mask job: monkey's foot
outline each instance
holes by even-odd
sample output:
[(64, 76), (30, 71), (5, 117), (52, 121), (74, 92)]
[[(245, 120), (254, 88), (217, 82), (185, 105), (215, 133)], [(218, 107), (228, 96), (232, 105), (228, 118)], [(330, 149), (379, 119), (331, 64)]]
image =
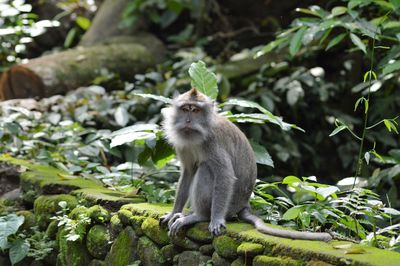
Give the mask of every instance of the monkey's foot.
[(161, 225), (165, 225), (169, 222), (173, 215), (172, 211), (165, 214), (166, 215), (161, 216), (159, 220), (160, 224)]
[[(172, 219), (170, 220), (169, 225), (169, 234), (172, 235), (176, 235), (177, 233), (183, 226), (196, 223), (201, 221), (205, 221), (206, 219), (202, 217), (195, 214), (190, 214), (186, 216), (184, 216), (180, 213), (182, 216), (180, 217), (176, 216), (178, 217), (171, 223)], [(173, 219), (175, 217), (174, 215)]]
[(218, 219), (216, 220), (212, 220), (210, 223), (208, 228), (211, 234), (214, 234), (212, 235), (217, 236), (221, 234), (223, 228), (226, 228), (225, 221), (224, 219)]

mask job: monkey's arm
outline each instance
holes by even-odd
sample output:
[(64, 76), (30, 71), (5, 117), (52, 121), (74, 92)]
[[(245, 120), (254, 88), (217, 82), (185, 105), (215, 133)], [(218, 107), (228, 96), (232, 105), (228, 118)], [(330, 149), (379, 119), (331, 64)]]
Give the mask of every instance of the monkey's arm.
[(218, 153), (222, 156), (209, 161), (209, 166), (212, 170), (213, 180), (214, 181), (213, 188), (211, 210), (211, 214), (209, 227), (209, 231), (215, 235), (219, 235), (221, 233), (222, 227), (225, 227), (225, 219), (228, 212), (229, 205), (231, 201), (233, 191), (236, 179), (233, 168), (231, 163), (223, 153)]
[(160, 218), (160, 222), (163, 224), (168, 223), (171, 219), (175, 220), (180, 217), (179, 215), (174, 218), (173, 219), (174, 214), (180, 214), (182, 211), (188, 199), (190, 188), (190, 186), (193, 180), (193, 173), (188, 168), (184, 167), (182, 171), (181, 175), (179, 179), (178, 184), (174, 206), (172, 212), (166, 214)]

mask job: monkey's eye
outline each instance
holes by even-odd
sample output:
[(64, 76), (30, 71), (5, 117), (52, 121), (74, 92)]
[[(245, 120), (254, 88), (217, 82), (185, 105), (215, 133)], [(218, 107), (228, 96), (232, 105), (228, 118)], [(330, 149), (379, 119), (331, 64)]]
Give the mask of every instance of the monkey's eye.
[(184, 112), (189, 112), (190, 110), (191, 109), (187, 106), (183, 106), (179, 109)]
[(200, 109), (196, 107), (193, 107), (192, 110), (193, 113), (197, 113), (200, 112)]

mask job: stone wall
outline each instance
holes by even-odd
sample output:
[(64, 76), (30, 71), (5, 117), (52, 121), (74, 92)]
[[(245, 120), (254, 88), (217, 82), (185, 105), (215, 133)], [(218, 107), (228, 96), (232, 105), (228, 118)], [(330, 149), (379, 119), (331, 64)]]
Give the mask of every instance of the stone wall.
[[(32, 211), (22, 211), (18, 213), (26, 217), (25, 226), (38, 225), (40, 230), (45, 230), (48, 237), (57, 241), (57, 249), (44, 261), (48, 264), (39, 264), (26, 260), (20, 265), (89, 265), (93, 266), (100, 265), (118, 266), (133, 265), (146, 265), (150, 266), (165, 265), (276, 265), (399, 265), (400, 254), (370, 247), (353, 244), (353, 248), (363, 249), (362, 254), (352, 254), (346, 250), (336, 248), (341, 244), (351, 244), (341, 241), (323, 242), (285, 239), (261, 234), (248, 224), (235, 222), (228, 223), (226, 233), (217, 237), (212, 237), (207, 229), (208, 223), (199, 223), (179, 232), (176, 236), (170, 237), (166, 229), (159, 225), (159, 217), (171, 209), (170, 205), (144, 203), (140, 197), (127, 197), (122, 193), (103, 188), (97, 181), (68, 176), (56, 169), (46, 166), (36, 166), (23, 161), (0, 158), (27, 167), (31, 170), (21, 175), (21, 186), (25, 204), (34, 206)], [(59, 201), (64, 201), (69, 210), (68, 216), (80, 238), (74, 241), (67, 240), (70, 231), (63, 226), (59, 227), (58, 222), (49, 218), (59, 215)]]

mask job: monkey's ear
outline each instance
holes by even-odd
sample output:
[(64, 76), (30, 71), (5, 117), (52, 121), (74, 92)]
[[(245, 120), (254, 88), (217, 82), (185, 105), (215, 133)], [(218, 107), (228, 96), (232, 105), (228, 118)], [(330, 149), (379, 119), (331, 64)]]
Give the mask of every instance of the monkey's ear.
[(173, 97), (172, 98), (174, 99), (180, 96), (180, 95), (179, 91), (175, 90), (173, 94)]

